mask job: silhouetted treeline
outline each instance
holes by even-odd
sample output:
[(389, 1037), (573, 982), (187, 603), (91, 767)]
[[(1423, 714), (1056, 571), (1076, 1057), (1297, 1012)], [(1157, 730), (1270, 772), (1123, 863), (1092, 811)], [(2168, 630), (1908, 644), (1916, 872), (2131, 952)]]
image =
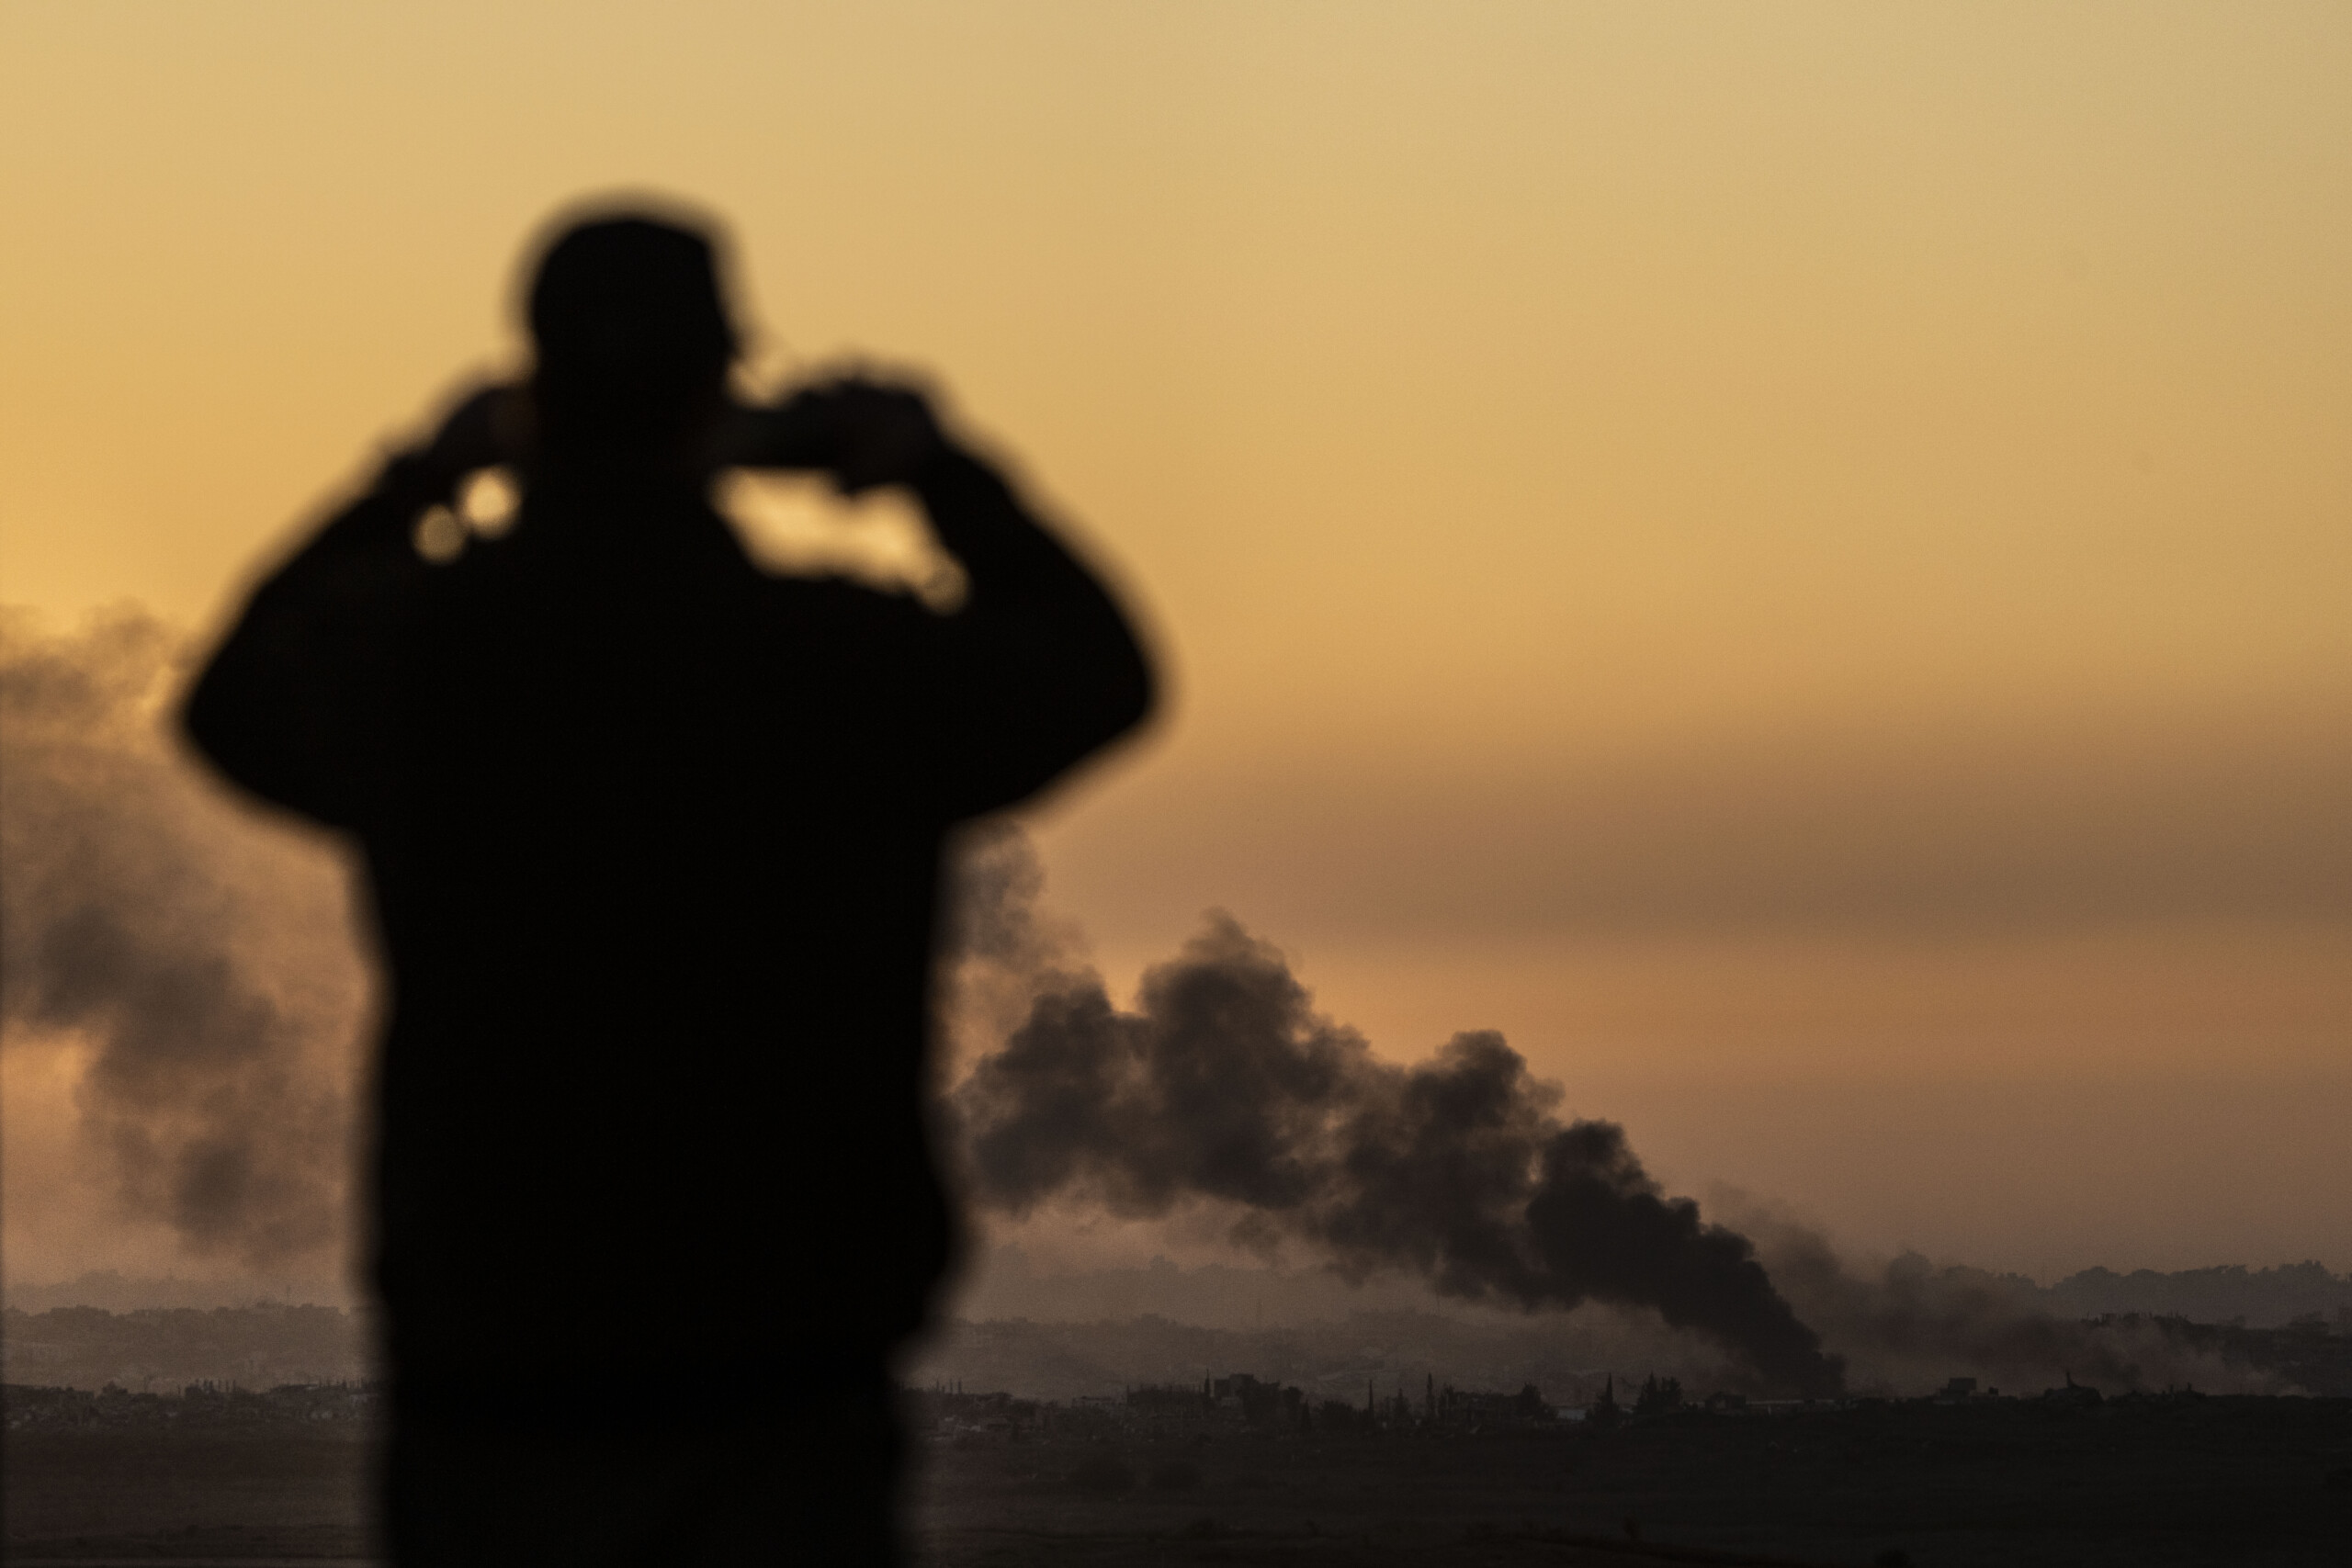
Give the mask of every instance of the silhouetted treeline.
[(6, 1383), (92, 1390), (113, 1384), (133, 1393), (177, 1393), (187, 1385), (208, 1382), (259, 1390), (283, 1385), (350, 1382), (370, 1374), (364, 1321), (334, 1307), (266, 1305), (211, 1309), (153, 1309), (118, 1314), (89, 1306), (65, 1307), (33, 1314), (9, 1308), (0, 1317), (0, 1367)]
[(383, 1385), (377, 1382), (297, 1383), (257, 1390), (204, 1382), (164, 1392), (136, 1392), (110, 1383), (98, 1390), (9, 1384), (0, 1391), (0, 1418), (9, 1431), (61, 1431), (167, 1427), (178, 1430), (300, 1429), (326, 1434), (368, 1427), (377, 1419)]
[[(949, 1325), (908, 1371), (916, 1387), (944, 1381), (1057, 1400), (1114, 1393), (1146, 1382), (1197, 1388), (1203, 1377), (1248, 1371), (1304, 1389), (1317, 1406), (1328, 1399), (1361, 1405), (1369, 1382), (1384, 1399), (1400, 1391), (1418, 1399), (1427, 1382), (1511, 1390), (1534, 1382), (1563, 1404), (1589, 1401), (1612, 1372), (1624, 1390), (1654, 1373), (1700, 1390), (1726, 1386), (1731, 1368), (1709, 1362), (1704, 1347), (1629, 1316), (1605, 1313), (1508, 1319), (1386, 1310), (1252, 1331), (1193, 1325), (1149, 1314), (1081, 1324), (1004, 1320)], [(236, 1308), (147, 1310), (118, 1314), (85, 1307), (0, 1314), (0, 1365), (9, 1384), (171, 1394), (200, 1382), (258, 1391), (290, 1383), (336, 1383), (374, 1376), (364, 1319), (330, 1307), (263, 1305)], [(2199, 1322), (2167, 1314), (2119, 1314), (2093, 1319), (2084, 1331), (2087, 1342), (2107, 1343), (2139, 1368), (2132, 1384), (2158, 1390), (2188, 1375), (2198, 1387), (2221, 1391), (2202, 1369), (2252, 1369), (2275, 1376), (2245, 1385), (2352, 1397), (2352, 1320), (2314, 1315), (2278, 1328)], [(533, 1325), (514, 1320), (488, 1331), (527, 1337)], [(2172, 1360), (2146, 1354), (2152, 1347), (2181, 1352)], [(1935, 1382), (1894, 1391), (1924, 1393)]]
[[(1367, 1312), (1337, 1320), (1249, 1331), (1199, 1327), (1153, 1315), (1083, 1324), (1006, 1320), (952, 1324), (917, 1359), (910, 1381), (1015, 1391), (1025, 1397), (1067, 1400), (1140, 1383), (1196, 1384), (1204, 1374), (1244, 1370), (1303, 1388), (1317, 1404), (1328, 1398), (1361, 1404), (1369, 1384), (1383, 1400), (1399, 1392), (1417, 1400), (1428, 1378), (1459, 1386), (1512, 1389), (1533, 1383), (1561, 1404), (1583, 1404), (1597, 1396), (1611, 1372), (1624, 1393), (1653, 1374), (1693, 1391), (1740, 1390), (1740, 1369), (1700, 1343), (1611, 1313), (1484, 1321), (1413, 1312)], [(2001, 1386), (2030, 1394), (2072, 1374), (2117, 1393), (2190, 1384), (2209, 1392), (2304, 1393), (2352, 1396), (2352, 1333), (2324, 1319), (2273, 1329), (2120, 1314), (2105, 1320), (2057, 1320), (2049, 1364), (2015, 1367)], [(1909, 1397), (1928, 1393), (1970, 1364), (1955, 1357), (1948, 1373), (1888, 1382), (1868, 1392)]]
[[(1345, 1317), (1359, 1310), (1427, 1311), (1459, 1316), (1464, 1310), (1403, 1276), (1377, 1276), (1356, 1287), (1329, 1270), (1208, 1265), (1185, 1269), (1162, 1258), (1145, 1268), (1111, 1268), (1063, 1273), (1036, 1272), (1017, 1245), (996, 1248), (977, 1273), (961, 1306), (967, 1318), (1086, 1323), (1156, 1314), (1188, 1324), (1238, 1330)], [(1939, 1269), (1913, 1254), (1894, 1261), (1892, 1273), (1929, 1275), (1946, 1284), (1973, 1284), (2013, 1299), (2016, 1306), (2065, 1320), (2129, 1313), (2222, 1325), (2241, 1319), (2250, 1327), (2277, 1327), (2315, 1312), (2330, 1321), (2352, 1308), (2352, 1275), (2336, 1275), (2317, 1261), (2259, 1269), (2235, 1265), (2168, 1272), (2142, 1269), (2126, 1274), (2094, 1266), (2045, 1287), (2028, 1276), (1955, 1266)]]
[[(1259, 1331), (1201, 1327), (1152, 1315), (1082, 1324), (1005, 1320), (951, 1324), (919, 1357), (907, 1375), (918, 1386), (940, 1381), (1054, 1400), (1120, 1394), (1130, 1386), (1150, 1383), (1198, 1389), (1203, 1379), (1247, 1372), (1273, 1383), (1297, 1386), (1317, 1409), (1328, 1399), (1361, 1407), (1370, 1386), (1380, 1399), (1403, 1392), (1418, 1402), (1430, 1378), (1464, 1387), (1518, 1388), (1532, 1382), (1565, 1404), (1597, 1396), (1611, 1371), (1636, 1375), (1657, 1365), (1659, 1354), (1710, 1355), (1710, 1348), (1600, 1314), (1578, 1324), (1556, 1316), (1487, 1321), (1390, 1310)], [(1734, 1376), (1726, 1357), (1715, 1352), (1713, 1369), (1694, 1371), (1702, 1378)]]

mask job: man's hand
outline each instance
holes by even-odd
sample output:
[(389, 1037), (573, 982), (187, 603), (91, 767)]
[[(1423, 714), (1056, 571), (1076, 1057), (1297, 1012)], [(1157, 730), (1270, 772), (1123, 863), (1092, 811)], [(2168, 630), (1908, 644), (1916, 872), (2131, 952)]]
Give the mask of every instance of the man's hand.
[(715, 460), (721, 465), (825, 469), (842, 493), (853, 495), (882, 485), (911, 481), (948, 446), (925, 394), (906, 383), (876, 381), (859, 373), (812, 382), (770, 408), (737, 407), (727, 416), (714, 438)]
[(817, 394), (824, 399), (831, 454), (831, 468), (836, 487), (846, 496), (882, 485), (910, 481), (944, 449), (945, 440), (925, 396), (911, 388), (852, 376), (826, 384)]

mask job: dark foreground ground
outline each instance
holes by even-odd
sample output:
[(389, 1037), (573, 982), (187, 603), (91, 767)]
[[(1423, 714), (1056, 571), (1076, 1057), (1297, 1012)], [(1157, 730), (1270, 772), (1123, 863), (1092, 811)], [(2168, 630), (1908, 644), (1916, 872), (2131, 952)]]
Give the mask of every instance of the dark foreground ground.
[[(1866, 1565), (2352, 1564), (2352, 1400), (2191, 1398), (2126, 1399), (2083, 1410), (2024, 1402), (1897, 1405), (1781, 1416), (1672, 1416), (1619, 1428), (1443, 1438), (1226, 1437), (1209, 1440), (990, 1443), (924, 1448), (915, 1520), (927, 1561), (939, 1568), (1215, 1562), (1323, 1564), (1781, 1562)], [(17, 1429), (7, 1433), (6, 1552), (9, 1563), (367, 1562), (364, 1498), (370, 1445), (356, 1423), (249, 1429)], [(1091, 1495), (1071, 1479), (1085, 1470), (1116, 1488), (1124, 1470), (1133, 1486)]]

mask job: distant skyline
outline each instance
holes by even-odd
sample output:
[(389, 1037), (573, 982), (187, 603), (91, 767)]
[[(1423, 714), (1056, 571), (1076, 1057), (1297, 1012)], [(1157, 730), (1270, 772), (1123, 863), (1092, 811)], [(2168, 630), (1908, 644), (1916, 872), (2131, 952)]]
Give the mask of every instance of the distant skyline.
[[(279, 542), (472, 371), (517, 362), (508, 303), (522, 252), (550, 212), (584, 194), (651, 188), (729, 220), (762, 383), (848, 351), (925, 367), (1133, 587), (1166, 648), (1177, 700), (1155, 736), (1037, 815), (1052, 906), (1082, 927), (1118, 992), (1220, 907), (1287, 953), (1324, 1009), (1408, 1061), (1464, 1029), (1499, 1028), (1579, 1113), (1612, 1117), (1674, 1191), (1792, 1210), (1855, 1248), (2030, 1271), (2352, 1261), (2352, 13), (2330, 5), (2012, 5), (1920, 13), (1846, 6), (876, 5), (847, 10), (238, 4), (176, 8), (19, 1), (0, 11), (0, 185), (17, 242), (0, 254), (0, 598), (59, 626), (123, 599), (201, 632)], [(6, 1065), (9, 1246), (70, 1275), (77, 1241), (23, 1205), (70, 1178), (74, 1058), (60, 1042), (13, 1040)], [(1160, 1240), (1068, 1225), (1045, 1239), (1077, 1258), (1148, 1257)], [(166, 1256), (101, 1226), (89, 1267)]]

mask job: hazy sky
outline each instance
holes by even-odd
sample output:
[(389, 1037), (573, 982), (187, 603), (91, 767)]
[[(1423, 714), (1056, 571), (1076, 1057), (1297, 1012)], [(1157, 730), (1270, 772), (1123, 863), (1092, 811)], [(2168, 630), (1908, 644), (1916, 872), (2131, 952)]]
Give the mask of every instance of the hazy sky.
[(1463, 1028), (1495, 1026), (1687, 1190), (1722, 1182), (1794, 1205), (1851, 1241), (2036, 1269), (2352, 1258), (2352, 11), (2341, 6), (963, 5), (10, 5), (0, 10), (0, 597), (56, 616), (126, 597), (205, 626), (270, 546), (471, 369), (514, 362), (508, 302), (517, 254), (559, 203), (622, 186), (677, 192), (729, 217), (767, 374), (850, 350), (927, 367), (1135, 589), (1166, 649), (1178, 696), (1158, 734), (1043, 816), (1055, 895), (1120, 976), (1171, 949), (1214, 903), (1292, 952), (1328, 1007), (1406, 1059)]

